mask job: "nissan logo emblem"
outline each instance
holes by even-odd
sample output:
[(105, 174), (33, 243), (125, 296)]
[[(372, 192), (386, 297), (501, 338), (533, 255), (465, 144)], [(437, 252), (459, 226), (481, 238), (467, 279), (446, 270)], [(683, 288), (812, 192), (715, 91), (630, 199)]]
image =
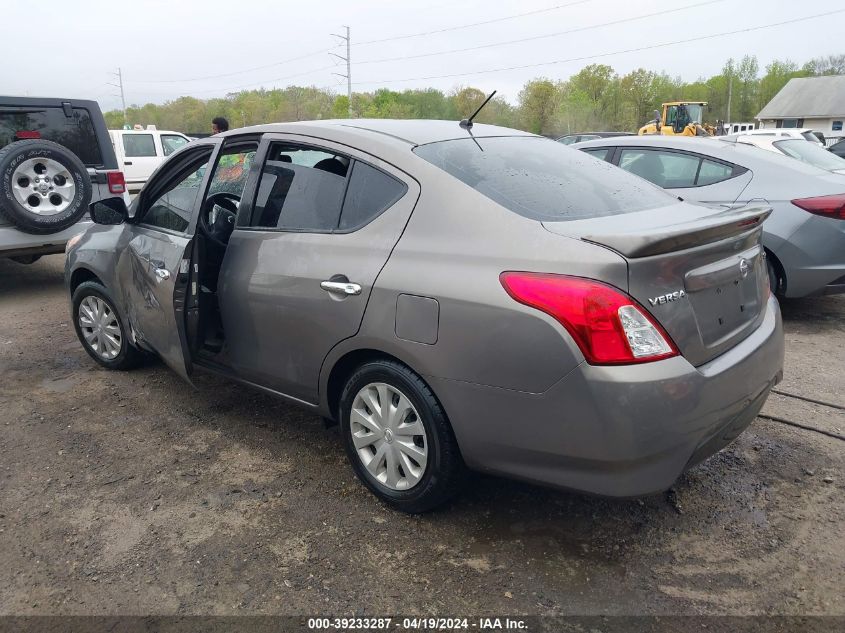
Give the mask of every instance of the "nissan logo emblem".
[(740, 273), (742, 278), (746, 278), (749, 272), (750, 267), (748, 262), (745, 258), (741, 258), (739, 264)]

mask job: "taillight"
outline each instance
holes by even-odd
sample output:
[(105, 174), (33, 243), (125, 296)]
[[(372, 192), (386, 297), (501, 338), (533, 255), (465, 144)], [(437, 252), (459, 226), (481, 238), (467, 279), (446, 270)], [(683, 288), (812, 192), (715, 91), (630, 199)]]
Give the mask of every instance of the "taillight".
[(599, 365), (628, 364), (648, 362), (675, 356), (679, 353), (670, 337), (636, 301), (622, 291), (603, 283), (584, 278), (553, 274), (522, 272), (505, 272), (500, 275), (501, 283), (510, 296), (519, 302), (547, 313), (563, 325), (573, 338), (589, 363)]
[(126, 190), (124, 174), (119, 171), (109, 171), (107, 174), (108, 191), (113, 194), (123, 194)]
[(845, 220), (845, 194), (832, 195), (792, 200), (793, 204), (804, 210), (817, 215), (834, 219)]
[(37, 131), (26, 131), (22, 130), (15, 133), (15, 137), (20, 140), (31, 139), (41, 139), (41, 134)]

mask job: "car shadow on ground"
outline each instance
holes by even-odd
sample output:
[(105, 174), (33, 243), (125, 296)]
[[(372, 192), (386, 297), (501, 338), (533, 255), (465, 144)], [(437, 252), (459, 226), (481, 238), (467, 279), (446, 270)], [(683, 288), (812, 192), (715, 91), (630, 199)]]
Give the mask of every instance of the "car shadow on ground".
[(845, 295), (828, 295), (830, 296), (809, 297), (797, 299), (779, 299), (783, 319), (786, 323), (797, 324), (812, 324), (816, 327), (838, 329), (843, 327), (842, 315), (845, 304)]

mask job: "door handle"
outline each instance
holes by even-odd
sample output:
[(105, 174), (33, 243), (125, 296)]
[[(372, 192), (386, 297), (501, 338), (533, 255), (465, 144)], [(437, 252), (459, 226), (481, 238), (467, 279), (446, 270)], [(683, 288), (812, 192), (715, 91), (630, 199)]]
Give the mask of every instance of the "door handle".
[(167, 269), (163, 268), (155, 268), (154, 272), (158, 281), (162, 281), (170, 279), (171, 275)]
[(133, 162), (131, 161), (124, 161), (124, 165), (129, 165), (129, 166), (133, 165)]
[(324, 290), (331, 293), (337, 293), (347, 295), (360, 295), (362, 291), (362, 287), (357, 283), (333, 281), (322, 281), (319, 286)]

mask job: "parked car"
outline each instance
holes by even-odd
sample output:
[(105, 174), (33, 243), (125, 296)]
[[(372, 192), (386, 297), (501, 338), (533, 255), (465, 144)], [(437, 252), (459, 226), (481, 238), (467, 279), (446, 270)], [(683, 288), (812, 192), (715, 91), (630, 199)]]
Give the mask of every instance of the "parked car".
[(69, 247), (66, 268), (74, 326), (85, 351), (105, 368), (130, 368), (142, 350), (155, 352), (183, 378), (202, 368), (277, 395), (336, 422), (355, 473), (371, 491), (394, 507), (411, 512), (428, 510), (451, 496), (464, 480), (463, 467), (611, 496), (641, 495), (665, 489), (686, 469), (728, 444), (751, 422), (781, 374), (784, 348), (779, 306), (769, 292), (760, 237), (768, 206), (710, 210), (682, 202), (642, 180), (549, 139), (494, 126), (474, 125), (471, 132), (450, 121), (357, 120), (260, 125), (196, 141), (172, 154), (127, 210), (121, 201), (93, 205), (94, 226)]
[(9, 257), (21, 263), (32, 263), (45, 254), (64, 252), (66, 241), (89, 226), (87, 215), (89, 203), (106, 197), (123, 195), (125, 191), (123, 174), (119, 170), (100, 108), (95, 101), (0, 96), (0, 257)]
[(845, 292), (845, 176), (828, 172), (785, 156), (740, 143), (731, 143), (716, 139), (695, 139), (652, 137), (635, 137), (630, 139), (610, 139), (579, 144), (577, 148), (642, 177), (684, 199), (711, 204), (733, 206), (746, 204), (755, 200), (765, 200), (774, 210), (763, 228), (763, 243), (766, 249), (772, 291), (786, 298)]
[(762, 149), (789, 156), (824, 170), (845, 175), (845, 159), (838, 156), (815, 144), (802, 139), (762, 136), (753, 136), (741, 135), (733, 139), (724, 139), (728, 142), (735, 142), (749, 144)]
[(632, 135), (628, 132), (589, 132), (585, 133), (573, 134), (566, 135), (556, 139), (559, 142), (568, 145), (580, 142), (602, 138)]
[(158, 130), (153, 126), (149, 126), (145, 129), (121, 130), (109, 130), (115, 152), (124, 172), (128, 190), (132, 193), (138, 193), (155, 169), (171, 154), (192, 140), (186, 135), (172, 131)]
[[(742, 135), (781, 138), (785, 137), (788, 138), (803, 139), (818, 145), (825, 146), (824, 136), (820, 133), (816, 132), (808, 128), (761, 128), (763, 129), (749, 130), (741, 133)], [(723, 137), (725, 139), (733, 139), (741, 134), (730, 134)]]
[(837, 156), (845, 158), (845, 138), (832, 145), (827, 149)]

